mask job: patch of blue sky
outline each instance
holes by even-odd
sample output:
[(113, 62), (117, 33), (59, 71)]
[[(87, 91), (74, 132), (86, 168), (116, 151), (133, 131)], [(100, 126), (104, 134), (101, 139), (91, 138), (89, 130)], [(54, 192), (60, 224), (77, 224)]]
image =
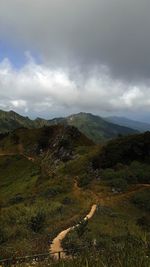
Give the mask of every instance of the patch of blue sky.
[(8, 58), (11, 63), (15, 69), (20, 69), (27, 63), (28, 59), (26, 55), (26, 51), (28, 51), (33, 58), (34, 60), (37, 64), (41, 64), (42, 62), (40, 55), (35, 51), (34, 51), (27, 49), (21, 48), (21, 47), (14, 44), (11, 44), (7, 42), (3, 41), (0, 40), (0, 62), (4, 60), (6, 58)]

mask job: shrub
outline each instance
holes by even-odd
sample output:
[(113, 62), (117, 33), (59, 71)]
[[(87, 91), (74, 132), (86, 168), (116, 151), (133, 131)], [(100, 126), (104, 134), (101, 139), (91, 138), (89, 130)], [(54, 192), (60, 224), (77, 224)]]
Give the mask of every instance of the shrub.
[(113, 179), (109, 181), (107, 181), (107, 185), (111, 185), (110, 186), (115, 188), (118, 192), (122, 191), (126, 191), (127, 189), (127, 184), (126, 180), (122, 179), (118, 178), (120, 179)]
[(88, 221), (89, 220), (84, 220), (80, 222), (79, 223), (77, 227), (76, 226), (76, 231), (79, 238), (84, 234), (87, 229)]
[(73, 204), (73, 200), (71, 198), (67, 197), (65, 197), (62, 201), (63, 206), (64, 205), (68, 205)]
[(100, 175), (102, 175), (102, 179), (107, 180), (112, 180), (114, 178), (115, 174), (114, 170), (109, 168), (108, 169), (102, 170), (102, 174)]
[(6, 240), (7, 242), (8, 236), (4, 228), (5, 227), (0, 226), (0, 245), (4, 243)]
[(150, 229), (150, 217), (146, 216), (144, 216), (142, 217), (137, 220), (137, 224), (142, 228), (147, 231), (149, 231)]
[(140, 208), (144, 209), (144, 210), (149, 212), (150, 210), (150, 189), (146, 189), (146, 190), (141, 191), (143, 192), (136, 193), (136, 195), (132, 198), (132, 202)]
[(9, 200), (10, 205), (11, 204), (12, 205), (20, 203), (24, 201), (24, 198), (19, 194), (18, 194), (14, 196)]
[(45, 213), (41, 211), (38, 211), (37, 214), (36, 214), (32, 216), (31, 217), (28, 222), (28, 226), (32, 231), (36, 233), (41, 232), (39, 231), (43, 228), (45, 220)]
[(93, 178), (89, 175), (85, 173), (85, 174), (82, 175), (78, 177), (78, 183), (79, 187), (85, 187), (89, 185), (92, 179)]

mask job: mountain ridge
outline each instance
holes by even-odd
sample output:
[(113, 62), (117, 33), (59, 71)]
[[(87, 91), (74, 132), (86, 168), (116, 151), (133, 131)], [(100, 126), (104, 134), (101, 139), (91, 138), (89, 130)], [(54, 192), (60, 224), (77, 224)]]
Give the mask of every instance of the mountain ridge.
[(32, 120), (28, 117), (21, 116), (21, 115), (13, 111), (6, 112), (1, 110), (0, 113), (0, 132), (3, 133), (11, 131), (16, 129), (19, 128), (25, 127), (26, 128), (40, 128), (44, 126), (48, 126), (60, 124), (69, 125), (76, 127), (84, 134), (89, 138), (93, 140), (96, 143), (100, 143), (116, 137), (119, 135), (125, 135), (137, 133), (138, 131), (132, 129), (128, 127), (121, 126), (111, 122), (106, 121), (102, 117), (94, 115), (90, 113), (87, 113), (81, 112), (77, 114), (73, 114), (67, 117), (64, 117), (56, 118), (48, 120), (41, 118), (37, 118), (34, 120)]

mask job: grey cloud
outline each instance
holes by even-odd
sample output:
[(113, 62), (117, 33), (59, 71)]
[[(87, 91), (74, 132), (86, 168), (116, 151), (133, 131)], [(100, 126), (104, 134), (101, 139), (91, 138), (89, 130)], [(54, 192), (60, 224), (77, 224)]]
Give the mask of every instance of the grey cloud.
[(60, 67), (68, 67), (73, 70), (77, 68), (84, 73), (88, 72), (95, 66), (106, 65), (111, 71), (111, 75), (116, 78), (132, 82), (132, 81), (145, 80), (149, 79), (150, 59), (149, 46), (150, 48), (150, 15), (149, 17), (150, 4), (150, 0), (77, 0), (75, 1), (65, 0), (1, 0), (0, 5), (0, 38), (4, 37), (22, 43), (26, 49), (35, 49), (41, 53), (44, 62), (53, 68)]

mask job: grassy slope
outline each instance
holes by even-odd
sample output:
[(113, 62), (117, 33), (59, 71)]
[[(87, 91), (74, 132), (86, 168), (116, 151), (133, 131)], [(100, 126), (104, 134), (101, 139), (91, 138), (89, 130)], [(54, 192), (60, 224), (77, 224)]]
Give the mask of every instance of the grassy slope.
[[(75, 223), (79, 217), (85, 215), (93, 203), (97, 202), (99, 208), (95, 216), (90, 222), (88, 226), (89, 230), (79, 239), (76, 233), (68, 237), (68, 242), (73, 239), (74, 244), (81, 245), (86, 244), (88, 247), (88, 242), (92, 242), (95, 238), (102, 246), (106, 243), (106, 248), (111, 244), (110, 240), (124, 236), (128, 231), (133, 235), (143, 240), (148, 237), (148, 232), (137, 225), (137, 219), (148, 214), (145, 210), (137, 207), (131, 200), (133, 196), (144, 190), (145, 186), (129, 185), (128, 191), (115, 194), (112, 192), (111, 187), (106, 185), (103, 177), (99, 180), (100, 173), (97, 174), (91, 170), (91, 162), (102, 148), (97, 146), (91, 146), (91, 144), (86, 138), (84, 146), (80, 146), (83, 144), (83, 134), (80, 138), (74, 141), (75, 147), (74, 158), (66, 162), (60, 161), (56, 168), (51, 168), (54, 162), (47, 152), (43, 155), (37, 156), (34, 162), (30, 161), (22, 155), (6, 156), (0, 157), (0, 167), (1, 171), (0, 180), (0, 188), (2, 219), (0, 223), (0, 228), (2, 240), (1, 241), (1, 254), (5, 258), (14, 252), (18, 255), (23, 254), (31, 254), (48, 250), (48, 241), (52, 239), (59, 231)], [(34, 131), (28, 132), (32, 137), (29, 141), (28, 134), (22, 136), (23, 129), (18, 131), (19, 137), (21, 132), (23, 143), (30, 146), (39, 138)], [(44, 217), (40, 230), (37, 232), (33, 231), (30, 224), (33, 218), (37, 218), (41, 212)], [(7, 153), (10, 146), (10, 136), (2, 141)], [(89, 179), (87, 184), (80, 181), (84, 178)], [(41, 134), (41, 130), (37, 130), (37, 132)], [(46, 167), (49, 171), (44, 171)], [(79, 187), (80, 182), (83, 187)], [(14, 147), (14, 142), (11, 148)], [(60, 132), (62, 135), (62, 128)]]
[[(6, 258), (14, 252), (18, 254), (30, 254), (48, 250), (48, 242), (58, 230), (66, 227), (71, 224), (90, 206), (91, 202), (89, 198), (85, 201), (85, 197), (84, 192), (78, 199), (74, 185), (74, 177), (71, 175), (64, 175), (61, 170), (67, 164), (61, 160), (60, 150), (68, 153), (72, 153), (78, 157), (78, 149), (83, 151), (88, 144), (89, 149), (93, 143), (81, 134), (74, 127), (54, 126), (47, 128), (30, 130), (24, 129), (20, 129), (2, 139), (0, 144), (2, 156), (0, 156), (0, 168), (1, 172), (0, 177), (0, 201), (2, 218), (0, 224), (1, 248), (1, 255)], [(35, 232), (30, 225), (38, 222), (42, 212), (41, 228)], [(42, 144), (44, 139), (44, 147), (43, 152), (39, 154), (39, 150), (34, 149)], [(51, 167), (58, 158), (60, 162), (58, 168)], [(70, 141), (68, 149), (68, 142), (66, 148), (66, 139)], [(33, 219), (37, 221), (33, 223)], [(13, 155), (8, 155), (12, 153)]]
[[(4, 235), (4, 244), (2, 241), (2, 253), (8, 256), (10, 252), (8, 248), (12, 247), (11, 253), (16, 251), (23, 254), (46, 251), (48, 248), (48, 242), (44, 240), (49, 236), (47, 235), (53, 236), (53, 233), (73, 223), (80, 214), (90, 206), (90, 200), (88, 199), (83, 204), (84, 194), (77, 198), (74, 189), (73, 177), (61, 176), (56, 175), (55, 178), (42, 176), (39, 169), (38, 165), (20, 156), (7, 156), (0, 158), (1, 175), (0, 180), (1, 211), (2, 219), (0, 223), (2, 235)], [(28, 222), (31, 218), (33, 216), (37, 215), (40, 211), (44, 212), (45, 220), (42, 228), (37, 234), (28, 227)], [(43, 239), (45, 244), (40, 245)], [(69, 210), (67, 209), (69, 204)], [(36, 244), (34, 243), (36, 238)], [(21, 246), (23, 241), (23, 247)]]

